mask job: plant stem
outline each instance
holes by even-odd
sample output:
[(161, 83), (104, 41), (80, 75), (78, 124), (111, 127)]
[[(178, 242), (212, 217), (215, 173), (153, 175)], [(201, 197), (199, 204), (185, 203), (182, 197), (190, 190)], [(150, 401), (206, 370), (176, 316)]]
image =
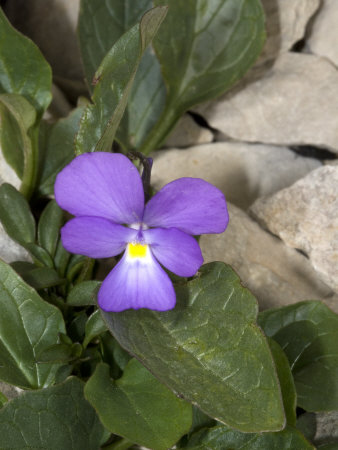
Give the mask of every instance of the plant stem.
[(167, 136), (174, 127), (183, 112), (175, 110), (174, 105), (175, 101), (169, 101), (166, 105), (157, 123), (152, 129), (146, 139), (140, 147), (139, 151), (145, 155), (147, 155), (151, 152), (159, 148), (162, 143)]

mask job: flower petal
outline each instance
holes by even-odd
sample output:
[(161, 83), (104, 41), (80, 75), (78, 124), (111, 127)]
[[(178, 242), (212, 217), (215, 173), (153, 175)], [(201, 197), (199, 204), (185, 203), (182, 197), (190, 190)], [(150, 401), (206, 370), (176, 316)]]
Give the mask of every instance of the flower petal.
[(113, 223), (107, 219), (96, 217), (76, 217), (65, 224), (61, 231), (61, 237), (63, 245), (67, 251), (74, 253), (88, 256), (92, 258), (103, 258), (117, 255), (123, 251), (127, 243), (133, 241), (139, 231)]
[(106, 311), (119, 312), (130, 308), (135, 309), (146, 308), (159, 311), (165, 311), (174, 308), (176, 300), (175, 292), (172, 284), (168, 276), (153, 257), (150, 252), (145, 260), (128, 258), (127, 251), (120, 261), (103, 282), (98, 294), (98, 301), (100, 308)]
[(189, 277), (194, 275), (202, 264), (203, 262), (203, 257), (199, 246), (196, 240), (191, 236), (175, 228), (166, 229), (158, 228), (142, 231), (146, 242), (151, 245), (151, 251), (159, 262), (169, 270), (177, 275), (185, 277)]
[(228, 215), (225, 198), (221, 191), (211, 184), (201, 179), (195, 178), (180, 178), (164, 186), (146, 205), (143, 221), (147, 226), (167, 228), (174, 227), (189, 234), (194, 235), (209, 233), (220, 233), (224, 231), (228, 223)]
[(144, 194), (140, 176), (135, 166), (124, 155), (99, 152), (82, 154), (76, 158), (57, 175), (55, 186), (55, 198), (60, 207), (77, 216), (95, 216), (104, 217), (118, 223), (132, 224), (141, 220), (144, 206)]

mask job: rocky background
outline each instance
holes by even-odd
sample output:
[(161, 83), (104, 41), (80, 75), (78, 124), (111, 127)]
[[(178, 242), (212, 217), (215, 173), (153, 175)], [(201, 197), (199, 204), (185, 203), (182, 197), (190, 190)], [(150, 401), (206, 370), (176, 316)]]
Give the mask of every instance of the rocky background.
[[(262, 309), (277, 307), (307, 299), (320, 299), (338, 314), (338, 27), (338, 0), (262, 0), (266, 12), (267, 40), (262, 55), (241, 83), (224, 96), (207, 104), (200, 105), (185, 115), (165, 144), (164, 148), (154, 154), (153, 184), (156, 189), (181, 176), (201, 177), (223, 190), (229, 204), (230, 224), (226, 232), (220, 235), (203, 236), (200, 241), (206, 262), (218, 260), (230, 263), (239, 274), (243, 283), (255, 294)], [(75, 104), (79, 95), (87, 95), (75, 31), (79, 4), (78, 0), (8, 0), (1, 3), (13, 24), (36, 42), (53, 68), (55, 97), (49, 111), (49, 120), (67, 115)], [(323, 443), (330, 436), (338, 436), (338, 413), (316, 414), (317, 427), (316, 442)], [(27, 258), (27, 254), (0, 229), (0, 255), (6, 262)], [(0, 182), (7, 181), (18, 187), (19, 181), (0, 155)]]

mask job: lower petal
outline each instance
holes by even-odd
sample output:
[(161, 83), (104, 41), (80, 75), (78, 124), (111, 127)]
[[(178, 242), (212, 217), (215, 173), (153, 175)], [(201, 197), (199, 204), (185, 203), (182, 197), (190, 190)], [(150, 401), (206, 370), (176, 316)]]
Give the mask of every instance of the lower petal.
[(174, 308), (176, 301), (175, 292), (171, 281), (168, 276), (152, 256), (149, 249), (148, 254), (146, 258), (129, 258), (126, 252), (120, 261), (103, 282), (98, 294), (98, 302), (101, 309), (112, 312), (119, 312), (130, 308), (135, 309), (146, 308), (158, 311), (165, 311)]

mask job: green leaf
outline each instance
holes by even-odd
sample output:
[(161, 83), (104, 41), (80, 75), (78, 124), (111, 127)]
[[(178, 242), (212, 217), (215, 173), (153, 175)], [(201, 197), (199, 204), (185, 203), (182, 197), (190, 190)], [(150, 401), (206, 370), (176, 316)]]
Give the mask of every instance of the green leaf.
[(47, 267), (37, 267), (33, 264), (26, 262), (19, 261), (17, 262), (11, 263), (11, 267), (22, 277), (25, 282), (37, 290), (43, 289), (62, 284), (64, 280), (60, 278), (55, 270)]
[(238, 277), (230, 267), (222, 263), (212, 263), (203, 266), (195, 279), (176, 285), (177, 303), (173, 310), (165, 312), (157, 312), (144, 309), (139, 311), (129, 310), (118, 313), (104, 313), (103, 316), (111, 332), (125, 349), (136, 357), (161, 381), (177, 393), (200, 408), (208, 415), (243, 431), (258, 431), (279, 430), (284, 427), (285, 420), (280, 390), (276, 371), (267, 341), (255, 323), (257, 312), (257, 301), (248, 290), (242, 287)]
[(272, 338), (268, 339), (269, 344), (273, 357), (275, 363), (280, 384), (281, 388), (286, 418), (289, 425), (296, 426), (296, 409), (297, 399), (296, 390), (288, 360), (285, 354), (277, 342), (276, 343)]
[(105, 427), (113, 433), (125, 437), (131, 441), (155, 450), (166, 450), (177, 442), (179, 438), (189, 430), (192, 420), (192, 414), (191, 405), (178, 398), (162, 384), (136, 360), (132, 359), (127, 365), (122, 377), (116, 381), (111, 379), (109, 375), (109, 366), (102, 363), (98, 365), (96, 370), (85, 386), (85, 396), (94, 407)]
[(156, 33), (164, 18), (167, 10), (166, 6), (150, 10), (143, 16), (141, 22), (133, 27), (120, 38), (105, 57), (95, 75), (96, 83), (93, 96), (93, 105), (87, 106), (81, 119), (79, 132), (76, 137), (75, 145), (77, 154), (94, 151), (110, 151), (114, 139), (115, 133), (123, 115), (136, 72), (142, 56)]
[(40, 152), (44, 154), (43, 160), (40, 163), (40, 175), (38, 185), (38, 191), (41, 195), (45, 196), (54, 194), (54, 187), (56, 176), (74, 157), (74, 139), (79, 127), (80, 119), (84, 111), (84, 107), (78, 107), (71, 112), (67, 117), (59, 120), (48, 129), (44, 129), (46, 134), (45, 139), (40, 142), (41, 149)]
[(334, 313), (322, 303), (318, 301), (307, 301), (280, 308), (265, 311), (259, 314), (259, 322), (266, 334), (276, 340), (283, 349), (288, 358), (294, 378), (298, 398), (296, 403), (307, 411), (329, 411), (338, 409), (338, 315)]
[(27, 449), (70, 450), (98, 450), (105, 439), (105, 432), (94, 410), (84, 398), (83, 391), (83, 382), (74, 377), (61, 384), (38, 391), (24, 393), (5, 405), (0, 411), (0, 425), (1, 449), (18, 449), (23, 450)]
[(60, 229), (63, 219), (63, 212), (54, 200), (51, 200), (46, 207), (41, 215), (38, 225), (38, 242), (53, 258), (56, 251), (57, 244), (59, 239)]
[(67, 305), (76, 307), (94, 305), (98, 304), (96, 299), (98, 290), (101, 284), (101, 282), (93, 280), (85, 281), (78, 284), (73, 287), (69, 293), (67, 300)]
[[(106, 54), (121, 36), (130, 28), (140, 21), (143, 14), (152, 7), (152, 0), (141, 0), (137, 2), (130, 0), (82, 0), (79, 18), (78, 33), (84, 67), (89, 88), (93, 90), (92, 83), (95, 72)], [(152, 127), (156, 123), (165, 103), (166, 91), (162, 77), (159, 63), (154, 53), (148, 48), (141, 59), (130, 94), (127, 106), (121, 123), (117, 133), (117, 139), (124, 148), (131, 149), (138, 148)]]
[(1, 392), (0, 393), (0, 408), (6, 404), (8, 400), (6, 396)]
[(297, 428), (308, 440), (313, 441), (315, 437), (317, 425), (316, 418), (316, 414), (314, 413), (302, 413), (297, 419)]
[(7, 162), (15, 171), (19, 178), (23, 177), (25, 166), (30, 159), (29, 157), (32, 151), (32, 147), (31, 140), (27, 133), (31, 126), (35, 123), (36, 117), (36, 112), (32, 105), (23, 97), (17, 94), (0, 94), (0, 138), (1, 150)]
[(100, 310), (97, 309), (89, 318), (86, 324), (85, 331), (85, 338), (83, 342), (83, 347), (86, 348), (87, 346), (91, 341), (91, 340), (95, 338), (101, 334), (107, 331), (107, 327), (101, 316)]
[(0, 318), (0, 379), (8, 383), (24, 388), (40, 388), (45, 387), (53, 383), (55, 374), (59, 365), (48, 364), (39, 365), (36, 358), (44, 349), (59, 342), (58, 333), (65, 332), (65, 325), (60, 311), (55, 307), (43, 301), (36, 291), (25, 283), (10, 266), (0, 260), (0, 307), (1, 311)]
[(26, 98), (34, 107), (37, 111), (40, 118), (52, 99), (51, 89), (52, 76), (50, 67), (35, 44), (28, 38), (24, 36), (12, 27), (0, 7), (0, 93), (6, 93), (19, 94)]
[(37, 355), (37, 359), (38, 363), (58, 363), (67, 362), (73, 360), (74, 356), (72, 354), (72, 346), (62, 343), (58, 343), (60, 344), (55, 344), (45, 349)]
[(29, 243), (35, 242), (35, 221), (27, 201), (23, 195), (19, 192), (10, 184), (5, 183), (0, 186), (0, 220), (7, 234), (15, 241), (24, 246)]
[(24, 244), (24, 246), (30, 253), (36, 265), (37, 265), (41, 267), (47, 266), (45, 267), (53, 268), (54, 267), (52, 258), (46, 250), (38, 245), (34, 243), (26, 243), (28, 244)]
[(250, 433), (241, 433), (235, 430), (230, 429), (224, 426), (219, 426), (209, 429), (204, 429), (195, 434), (184, 448), (198, 450), (206, 449), (211, 450), (234, 450), (234, 449), (249, 450), (315, 450), (315, 447), (310, 444), (298, 430), (288, 425), (283, 431), (272, 433), (271, 432), (254, 434)]
[(167, 86), (167, 99), (166, 106), (156, 125), (141, 148), (141, 152), (148, 153), (158, 147), (183, 113), (192, 106), (211, 99), (229, 90), (246, 72), (261, 52), (265, 38), (263, 9), (259, 0), (216, 0), (212, 2), (191, 0), (178, 0), (174, 2), (167, 0), (154, 0), (155, 5), (169, 5), (168, 14), (153, 43), (157, 55), (160, 61), (163, 76)]

